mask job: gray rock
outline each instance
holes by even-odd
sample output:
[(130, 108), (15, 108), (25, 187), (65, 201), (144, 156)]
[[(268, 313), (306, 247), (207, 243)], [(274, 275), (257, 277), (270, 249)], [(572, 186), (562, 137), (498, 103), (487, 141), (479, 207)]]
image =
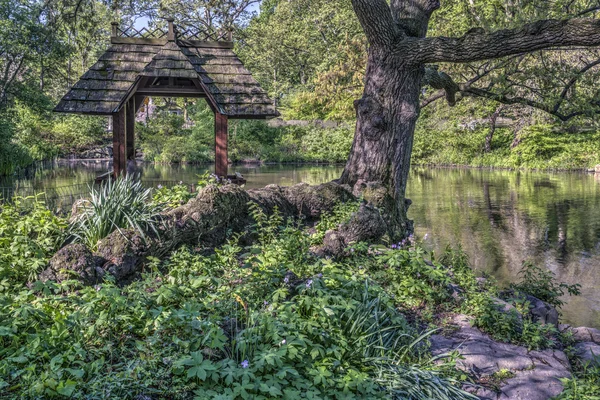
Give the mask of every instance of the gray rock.
[(471, 326), (472, 318), (462, 315), (453, 318), (452, 323), (459, 328), (449, 336), (434, 335), (430, 338), (431, 350), (434, 355), (441, 355), (457, 349), (463, 358), (457, 361), (457, 367), (477, 377), (491, 375), (503, 369), (511, 370), (516, 375), (500, 384), (500, 391), (496, 393), (487, 388), (471, 387), (467, 389), (483, 399), (506, 400), (547, 400), (562, 393), (562, 385), (559, 379), (570, 377), (570, 366), (566, 355), (561, 351), (554, 350), (536, 351), (528, 351), (525, 347), (509, 344), (496, 342), (476, 328)]
[(464, 300), (464, 291), (460, 286), (455, 284), (449, 283), (447, 287), (448, 292), (453, 299), (458, 302), (459, 302)]
[(578, 327), (576, 328), (572, 328), (571, 330), (573, 334), (573, 339), (578, 342), (592, 342), (600, 345), (600, 331), (599, 329), (584, 327)]
[(516, 319), (517, 326), (515, 327), (518, 332), (522, 332), (523, 326), (523, 317), (521, 313), (511, 304), (501, 299), (494, 297), (490, 298), (496, 306), (498, 310), (502, 312), (507, 314), (511, 314), (515, 315)]
[(583, 364), (590, 364), (596, 366), (600, 366), (600, 345), (592, 342), (579, 342), (574, 347), (575, 351), (575, 355), (579, 361)]
[(529, 311), (533, 321), (545, 324), (549, 324), (553, 325), (558, 329), (558, 324), (559, 316), (558, 311), (554, 307), (547, 303), (531, 295), (526, 295), (525, 298), (530, 304)]

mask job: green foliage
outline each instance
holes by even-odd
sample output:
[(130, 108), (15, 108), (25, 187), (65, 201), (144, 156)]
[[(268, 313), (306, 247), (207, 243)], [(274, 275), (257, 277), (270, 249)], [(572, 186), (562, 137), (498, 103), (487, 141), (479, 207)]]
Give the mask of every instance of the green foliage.
[[(271, 127), (263, 121), (233, 121), (229, 125), (229, 158), (234, 162), (255, 161), (272, 162), (300, 162), (341, 163), (346, 161), (352, 142), (354, 133), (352, 127), (323, 128), (312, 125), (306, 126)], [(141, 147), (146, 161), (165, 162), (211, 162), (214, 157), (214, 129), (212, 110), (202, 101), (181, 106), (188, 111), (190, 119), (194, 121), (193, 127), (186, 127), (183, 116), (169, 114), (164, 110), (159, 110), (146, 122), (137, 124)]]
[[(358, 264), (368, 259), (359, 251), (349, 260), (337, 261), (315, 258), (309, 250), (311, 238), (292, 224), (285, 224), (277, 213), (269, 217), (255, 207), (257, 244), (244, 248), (234, 240), (206, 257), (184, 248), (174, 252), (165, 260), (152, 259), (140, 280), (120, 288), (108, 281), (95, 287), (81, 287), (73, 281), (60, 284), (38, 282), (29, 287), (12, 283), (0, 295), (0, 389), (14, 397), (54, 397), (89, 398), (108, 395), (113, 398), (132, 399), (142, 395), (160, 398), (233, 399), (316, 398), (473, 399), (448, 380), (428, 355), (424, 341), (432, 331), (418, 333), (397, 310), (396, 300)], [(413, 257), (420, 258), (421, 253), (403, 253), (403, 263), (410, 264)]]
[(580, 289), (581, 285), (577, 284), (573, 285), (569, 285), (561, 282), (556, 282), (554, 274), (550, 271), (538, 267), (530, 262), (525, 262), (518, 274), (520, 278), (520, 282), (511, 284), (511, 288), (519, 292), (530, 294), (550, 304), (555, 307), (560, 308), (564, 303), (560, 298), (566, 294), (573, 296), (580, 294)]
[(600, 399), (600, 367), (594, 367), (588, 366), (580, 370), (575, 372), (575, 376), (571, 378), (565, 378), (561, 380), (564, 388), (563, 392), (558, 396), (553, 399), (556, 400), (596, 400)]
[(205, 187), (209, 185), (222, 185), (223, 183), (216, 175), (212, 174), (208, 171), (205, 172), (205, 173), (199, 176), (198, 177), (197, 188), (200, 189)]
[(172, 115), (165, 112), (160, 112), (144, 124), (136, 123), (136, 129), (140, 139), (140, 145), (143, 152), (145, 160), (149, 161), (169, 163), (170, 162), (207, 162), (212, 160), (211, 149), (211, 140), (203, 134), (199, 127), (194, 131), (189, 128), (184, 128), (184, 121), (183, 117), (176, 115)]
[(236, 48), (238, 54), (273, 99), (283, 102), (285, 117), (300, 119), (330, 119), (341, 120), (354, 118), (353, 100), (360, 96), (366, 62), (366, 39), (349, 1), (306, 0), (288, 1), (271, 0), (262, 2), (260, 14), (251, 20), (247, 27), (241, 32), (243, 36)]
[(448, 289), (451, 280), (445, 268), (439, 264), (430, 265), (424, 258), (424, 253), (421, 249), (407, 250), (402, 249), (383, 253), (379, 256), (377, 270), (371, 271), (377, 277), (385, 278), (389, 288), (402, 304), (411, 307), (426, 305), (433, 307), (449, 300), (450, 296)]
[(0, 175), (8, 175), (14, 172), (18, 168), (26, 166), (33, 161), (27, 150), (13, 139), (14, 133), (14, 125), (6, 118), (0, 114)]
[[(464, 100), (455, 107), (449, 109), (439, 103), (424, 110), (416, 128), (412, 159), (415, 164), (424, 164), (449, 166), (454, 165), (464, 165), (478, 167), (489, 167), (535, 169), (589, 169), (600, 163), (600, 135), (597, 130), (582, 130), (575, 125), (575, 132), (567, 125), (546, 122), (538, 123), (534, 121), (517, 133), (517, 142), (513, 129), (498, 126), (493, 137), (491, 152), (484, 152), (484, 145), (490, 129), (489, 118), (494, 111), (495, 105), (488, 102), (482, 103), (471, 100)], [(519, 143), (513, 147), (513, 142)]]
[(160, 207), (175, 208), (188, 202), (195, 195), (191, 193), (188, 186), (184, 184), (180, 184), (172, 187), (166, 187), (160, 186), (154, 190), (152, 197), (152, 202)]
[(341, 163), (347, 160), (354, 134), (353, 129), (343, 127), (334, 129), (320, 128), (315, 126), (272, 128), (260, 121), (241, 121), (232, 129), (230, 158), (234, 161), (252, 161), (257, 160), (269, 162), (308, 162)]
[(0, 203), (0, 293), (4, 283), (19, 284), (34, 279), (63, 241), (66, 222), (62, 219), (53, 215), (45, 206), (44, 202), (39, 197), (31, 198), (20, 198), (16, 197), (10, 202)]
[(73, 217), (68, 229), (70, 241), (82, 242), (92, 249), (96, 248), (100, 240), (106, 237), (115, 230), (126, 229), (134, 229), (141, 237), (146, 238), (146, 234), (158, 234), (160, 207), (150, 201), (152, 190), (144, 188), (141, 182), (136, 177), (129, 176), (115, 180), (110, 179), (103, 182), (99, 188), (90, 187), (90, 199), (82, 199), (78, 205), (77, 213)]
[(337, 228), (341, 224), (349, 220), (353, 213), (355, 213), (360, 208), (360, 201), (341, 203), (336, 205), (331, 213), (323, 213), (320, 218), (319, 222), (315, 226), (315, 234), (312, 235), (312, 240), (313, 244), (322, 244), (326, 231)]

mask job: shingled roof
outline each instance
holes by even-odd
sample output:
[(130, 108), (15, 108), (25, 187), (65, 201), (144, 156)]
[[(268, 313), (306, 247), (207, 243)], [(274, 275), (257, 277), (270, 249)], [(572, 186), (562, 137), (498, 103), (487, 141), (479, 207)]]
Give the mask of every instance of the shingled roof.
[(233, 43), (226, 41), (190, 40), (179, 37), (170, 41), (166, 37), (154, 38), (111, 37), (112, 45), (80, 79), (53, 110), (57, 112), (105, 115), (116, 113), (131, 96), (145, 77), (168, 78), (184, 78), (198, 80), (201, 86), (200, 91), (205, 92), (216, 111), (231, 118), (269, 118), (279, 116), (272, 101), (233, 51)]

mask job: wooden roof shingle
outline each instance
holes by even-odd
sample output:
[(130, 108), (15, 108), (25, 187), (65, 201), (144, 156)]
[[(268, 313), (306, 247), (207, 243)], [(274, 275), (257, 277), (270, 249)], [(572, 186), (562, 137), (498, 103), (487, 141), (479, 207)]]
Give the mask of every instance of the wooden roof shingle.
[(271, 118), (279, 115), (271, 100), (234, 52), (230, 42), (205, 42), (184, 40), (116, 38), (113, 44), (81, 78), (63, 98), (55, 108), (57, 112), (110, 115), (118, 111), (129, 97), (134, 94), (138, 83), (142, 77), (197, 79), (208, 94), (209, 101), (214, 102), (218, 110), (231, 118)]
[(162, 46), (155, 46), (128, 44), (113, 44), (99, 59), (80, 79), (55, 107), (54, 111), (58, 112), (103, 115), (109, 115), (117, 111), (121, 103), (125, 99), (137, 80), (139, 75), (146, 66), (160, 50)]

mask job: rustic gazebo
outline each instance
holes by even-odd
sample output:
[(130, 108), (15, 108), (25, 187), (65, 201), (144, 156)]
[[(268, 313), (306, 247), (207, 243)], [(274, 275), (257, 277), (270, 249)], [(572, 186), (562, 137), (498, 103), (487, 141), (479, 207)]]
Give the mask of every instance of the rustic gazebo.
[(222, 177), (227, 175), (228, 159), (227, 153), (228, 129), (228, 119), (265, 119), (280, 116), (271, 100), (239, 59), (234, 52), (230, 34), (217, 36), (195, 30), (179, 30), (173, 23), (173, 19), (168, 19), (168, 31), (130, 28), (122, 30), (116, 22), (112, 24), (111, 46), (68, 92), (53, 110), (57, 112), (112, 116), (113, 138), (114, 177), (126, 172), (127, 161), (135, 159), (134, 135), (135, 115), (148, 96), (205, 98), (215, 115), (215, 174)]

